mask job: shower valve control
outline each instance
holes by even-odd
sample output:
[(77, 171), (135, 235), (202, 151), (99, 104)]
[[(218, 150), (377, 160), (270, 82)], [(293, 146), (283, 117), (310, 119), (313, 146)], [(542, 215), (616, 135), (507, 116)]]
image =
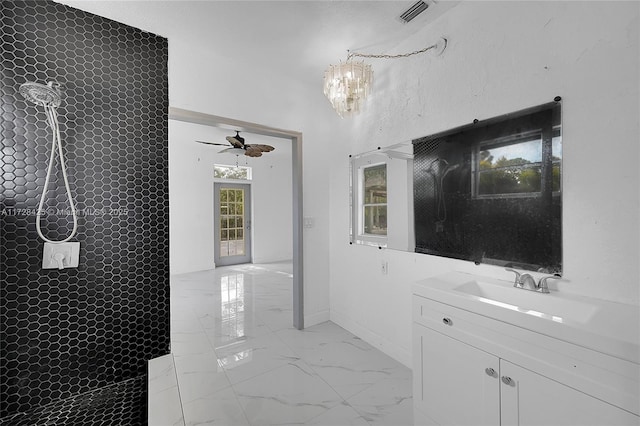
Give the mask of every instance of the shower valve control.
[(78, 267), (79, 261), (80, 242), (51, 243), (45, 242), (44, 247), (42, 269), (61, 269)]

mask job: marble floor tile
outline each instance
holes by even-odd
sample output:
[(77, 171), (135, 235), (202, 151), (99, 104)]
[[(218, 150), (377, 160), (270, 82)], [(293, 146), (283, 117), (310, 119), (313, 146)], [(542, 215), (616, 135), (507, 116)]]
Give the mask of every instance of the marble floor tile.
[(330, 321), (302, 330), (298, 330), (293, 328), (283, 329), (276, 332), (276, 335), (283, 341), (299, 356), (306, 359), (310, 358), (329, 343), (345, 341), (354, 337), (353, 335)]
[(411, 376), (403, 378), (395, 378), (382, 380), (361, 392), (348, 399), (347, 402), (367, 421), (373, 425), (413, 425), (412, 404), (412, 385)]
[(251, 424), (257, 426), (268, 425), (301, 424), (329, 410), (341, 402), (342, 398), (302, 361), (295, 361), (233, 386), (233, 387), (246, 414)]
[(370, 424), (360, 414), (345, 402), (343, 402), (338, 405), (326, 411), (322, 414), (304, 423), (304, 425), (327, 426), (367, 426)]
[(183, 403), (183, 408), (186, 426), (205, 425), (236, 426), (250, 426), (236, 395), (231, 387), (227, 388), (212, 394), (204, 396), (189, 402)]
[(345, 339), (328, 343), (317, 350), (302, 357), (315, 371), (345, 399), (356, 394), (382, 380), (402, 376), (406, 368), (400, 368), (399, 364), (367, 343), (352, 335)]
[(183, 403), (191, 402), (203, 397), (207, 397), (231, 385), (224, 371), (219, 365), (217, 355), (213, 352), (206, 352), (208, 353), (180, 356), (175, 356), (176, 370), (180, 392)]
[(220, 364), (225, 371), (231, 383), (235, 384), (289, 363), (298, 360), (296, 354), (273, 333), (269, 333), (264, 335), (222, 348), (216, 350)]
[(184, 331), (178, 332), (171, 331), (171, 350), (174, 356), (179, 356), (201, 354), (211, 352), (213, 349), (206, 333), (202, 330), (199, 330), (193, 333)]
[[(171, 298), (172, 349), (184, 420), (187, 425), (316, 425), (335, 426), (358, 425), (399, 425), (412, 424), (411, 371), (353, 334), (328, 321), (302, 330), (293, 329), (291, 262), (271, 264), (257, 264), (220, 267), (215, 270), (173, 276), (171, 283)], [(167, 415), (166, 424), (171, 425), (173, 420)]]
[(276, 331), (284, 329), (292, 329), (293, 315), (293, 310), (288, 308), (276, 307), (270, 307), (258, 313), (260, 320), (272, 331)]

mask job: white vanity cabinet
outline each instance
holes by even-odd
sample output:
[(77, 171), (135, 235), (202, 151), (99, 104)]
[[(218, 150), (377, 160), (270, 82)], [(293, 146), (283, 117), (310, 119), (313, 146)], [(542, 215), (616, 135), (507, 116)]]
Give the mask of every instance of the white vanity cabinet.
[(639, 425), (638, 417), (626, 411), (536, 373), (504, 360), (500, 360), (500, 366), (501, 388), (500, 392), (501, 424), (506, 425), (536, 426), (541, 425), (577, 425), (584, 426), (591, 425), (595, 426), (614, 425)]
[(414, 420), (416, 425), (512, 425), (529, 426), (556, 425), (587, 426), (640, 425), (636, 401), (638, 386), (637, 375), (638, 365), (580, 347), (510, 324), (414, 294), (413, 299), (413, 352)]
[[(416, 418), (421, 414), (427, 414), (436, 425), (500, 425), (500, 389), (498, 377), (499, 367), (499, 358), (495, 356), (425, 327), (414, 323), (414, 350), (416, 354), (414, 361), (413, 395), (415, 408), (418, 412)], [(490, 377), (485, 370), (492, 372)], [(425, 423), (416, 421), (416, 425)]]

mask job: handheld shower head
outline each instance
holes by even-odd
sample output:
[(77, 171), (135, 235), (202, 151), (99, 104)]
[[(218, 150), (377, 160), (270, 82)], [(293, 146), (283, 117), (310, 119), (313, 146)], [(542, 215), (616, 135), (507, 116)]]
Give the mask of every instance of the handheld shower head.
[(37, 105), (59, 107), (62, 100), (62, 94), (60, 89), (61, 85), (51, 80), (47, 85), (33, 82), (26, 82), (19, 87), (19, 92), (28, 100)]
[[(43, 190), (41, 195), (36, 217), (36, 229), (39, 236), (47, 243), (61, 243), (69, 241), (76, 233), (78, 225), (76, 210), (69, 184), (62, 149), (62, 144), (59, 125), (57, 117), (56, 107), (60, 106), (62, 98), (61, 85), (51, 80), (47, 85), (33, 82), (26, 82), (19, 87), (19, 92), (29, 101), (39, 106), (43, 106), (47, 116), (47, 121), (52, 130), (52, 138), (51, 153), (45, 179)], [(59, 162), (70, 207), (73, 218), (73, 228), (70, 235), (64, 239), (59, 241), (50, 240), (44, 236), (41, 230), (41, 220), (44, 207), (45, 198), (52, 172), (56, 150), (58, 154)]]

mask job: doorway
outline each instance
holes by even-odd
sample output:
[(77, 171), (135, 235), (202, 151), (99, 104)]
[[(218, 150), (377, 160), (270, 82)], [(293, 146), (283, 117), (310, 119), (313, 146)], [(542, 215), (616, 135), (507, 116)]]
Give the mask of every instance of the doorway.
[(302, 136), (300, 132), (275, 128), (259, 124), (172, 107), (169, 107), (169, 119), (185, 122), (243, 131), (247, 131), (261, 135), (272, 136), (290, 140), (292, 144), (292, 202), (293, 218), (292, 222), (293, 236), (293, 257), (292, 261), (293, 271), (293, 326), (300, 330), (304, 328), (304, 289), (303, 250), (303, 207)]
[(236, 183), (214, 183), (214, 202), (215, 238), (214, 258), (216, 266), (224, 266), (248, 263), (252, 262), (251, 237), (251, 185)]

